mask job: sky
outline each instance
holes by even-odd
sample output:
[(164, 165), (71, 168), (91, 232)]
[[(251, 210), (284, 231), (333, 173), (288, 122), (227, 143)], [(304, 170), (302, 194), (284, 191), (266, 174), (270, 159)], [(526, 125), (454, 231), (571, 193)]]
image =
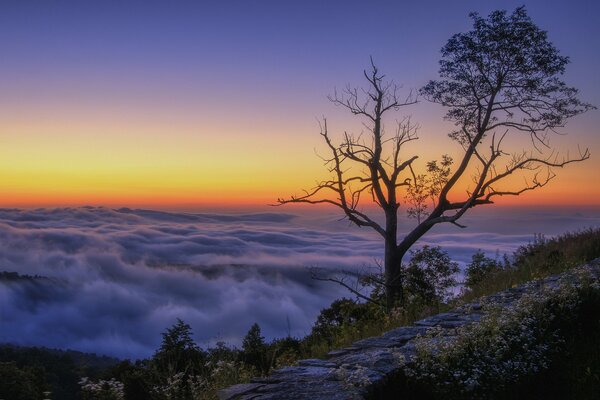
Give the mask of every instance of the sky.
[[(317, 119), (327, 115), (333, 135), (360, 127), (359, 122), (326, 99), (335, 88), (361, 85), (361, 75), (371, 55), (382, 71), (403, 86), (406, 91), (415, 90), (437, 76), (439, 50), (452, 34), (470, 29), (469, 11), (485, 15), (495, 8), (512, 9), (524, 3), (535, 23), (549, 32), (549, 38), (571, 61), (564, 79), (579, 89), (582, 100), (600, 105), (600, 52), (598, 48), (600, 4), (591, 1), (420, 1), (327, 2), (237, 1), (99, 1), (2, 1), (0, 5), (0, 50), (4, 58), (0, 65), (0, 207), (79, 206), (141, 207), (158, 209), (239, 209), (257, 207), (311, 186), (326, 173), (317, 154), (324, 148), (319, 140)], [(591, 149), (591, 159), (563, 170), (550, 186), (517, 199), (503, 199), (500, 203), (600, 205), (600, 185), (589, 185), (589, 180), (600, 168), (599, 111), (592, 111), (573, 120), (553, 143), (574, 155), (578, 145)], [(445, 135), (452, 127), (443, 120), (444, 109), (424, 101), (400, 111), (398, 118), (409, 114), (420, 126), (420, 141), (413, 148), (423, 161), (458, 151)]]

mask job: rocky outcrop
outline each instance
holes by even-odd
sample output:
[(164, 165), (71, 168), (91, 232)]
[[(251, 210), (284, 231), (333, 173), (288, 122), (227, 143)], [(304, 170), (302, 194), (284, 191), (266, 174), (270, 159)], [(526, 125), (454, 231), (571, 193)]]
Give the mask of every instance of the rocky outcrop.
[(416, 338), (433, 328), (447, 332), (447, 337), (451, 339), (454, 328), (479, 322), (484, 312), (482, 303), (499, 305), (503, 307), (510, 307), (525, 294), (557, 287), (560, 282), (567, 280), (577, 284), (581, 278), (581, 272), (585, 271), (586, 279), (600, 280), (600, 258), (589, 264), (562, 274), (530, 282), (481, 299), (477, 302), (466, 304), (450, 312), (435, 315), (416, 322), (411, 326), (396, 328), (378, 337), (369, 338), (356, 342), (352, 346), (330, 352), (326, 360), (314, 359), (301, 360), (296, 365), (277, 370), (267, 377), (253, 379), (251, 383), (232, 386), (221, 391), (219, 395), (221, 400), (245, 400), (290, 399), (331, 400), (375, 398), (382, 397), (397, 374), (401, 373), (402, 367), (416, 355)]

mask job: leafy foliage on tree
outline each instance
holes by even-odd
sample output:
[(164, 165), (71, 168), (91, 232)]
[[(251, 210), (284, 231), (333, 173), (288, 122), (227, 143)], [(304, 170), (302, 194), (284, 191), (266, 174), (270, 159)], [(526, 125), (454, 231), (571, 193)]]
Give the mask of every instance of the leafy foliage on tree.
[(0, 397), (5, 399), (18, 400), (41, 400), (44, 398), (45, 384), (43, 376), (43, 369), (30, 366), (19, 368), (13, 363), (8, 363), (0, 362)]
[(483, 251), (479, 250), (472, 255), (471, 262), (466, 266), (465, 273), (465, 286), (468, 288), (473, 288), (482, 282), (493, 273), (503, 270), (504, 267), (511, 267), (506, 259), (504, 264), (498, 260), (487, 257)]
[(155, 364), (158, 369), (165, 371), (190, 373), (190, 374), (198, 372), (198, 366), (204, 360), (205, 356), (193, 339), (191, 327), (179, 318), (177, 322), (164, 333), (161, 345), (154, 357)]
[(453, 163), (453, 159), (448, 155), (444, 155), (438, 164), (438, 160), (427, 161), (426, 174), (416, 174), (412, 166), (409, 167), (412, 175), (412, 182), (407, 187), (405, 197), (406, 204), (408, 205), (407, 212), (407, 217), (416, 219), (419, 225), (423, 219), (429, 215), (429, 208), (431, 204), (435, 207), (436, 203), (436, 198), (440, 193), (443, 187), (447, 182), (451, 172), (451, 167)]
[(106, 378), (114, 378), (123, 383), (124, 385), (124, 395), (127, 400), (141, 400), (150, 399), (153, 384), (151, 378), (156, 376), (156, 372), (150, 373), (150, 364), (147, 360), (132, 362), (128, 360), (125, 360), (110, 369), (106, 374)]
[[(65, 351), (35, 347), (27, 348), (8, 345), (1, 345), (0, 350), (0, 364), (13, 365), (8, 371), (15, 368), (25, 373), (25, 378), (33, 372), (37, 380), (34, 384), (30, 380), (28, 385), (51, 392), (53, 398), (64, 400), (74, 400), (78, 398), (77, 393), (79, 389), (78, 381), (83, 374), (90, 376), (97, 376), (100, 372), (117, 363), (117, 359), (67, 350)], [(2, 393), (3, 388), (0, 392), (0, 398), (10, 399), (14, 397)], [(2, 375), (0, 375), (0, 381), (2, 381)]]
[(286, 337), (275, 339), (270, 343), (268, 344), (269, 360), (269, 364), (270, 368), (278, 368), (291, 365), (296, 361), (301, 358), (301, 356), (305, 350), (305, 346), (302, 340), (289, 336)]
[[(193, 334), (190, 326), (178, 318), (176, 323), (162, 334), (163, 338), (160, 347), (154, 356), (152, 364), (153, 368), (156, 372), (158, 378), (163, 381), (161, 386), (172, 388), (167, 396), (173, 396), (175, 395), (183, 400), (192, 399), (192, 390), (190, 386), (190, 378), (203, 372), (206, 355), (195, 342), (192, 337)], [(173, 384), (172, 381), (178, 381), (178, 385)]]
[(440, 303), (448, 299), (451, 294), (449, 290), (457, 284), (455, 277), (459, 270), (458, 264), (452, 261), (449, 255), (438, 246), (432, 247), (426, 245), (421, 248), (412, 252), (410, 261), (405, 269), (406, 279), (405, 277), (407, 295), (414, 300), (418, 299), (425, 304), (431, 304)]
[(314, 324), (311, 332), (310, 339), (314, 341), (322, 341), (326, 342), (328, 346), (334, 345), (336, 338), (346, 329), (352, 329), (354, 325), (368, 324), (378, 318), (377, 309), (365, 303), (358, 303), (350, 299), (343, 298), (333, 301), (330, 306), (322, 310), (318, 316)]

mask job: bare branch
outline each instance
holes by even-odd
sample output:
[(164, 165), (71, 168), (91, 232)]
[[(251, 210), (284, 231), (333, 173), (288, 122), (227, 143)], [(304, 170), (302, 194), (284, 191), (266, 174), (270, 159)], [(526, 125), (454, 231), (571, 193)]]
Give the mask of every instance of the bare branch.
[(378, 306), (385, 306), (370, 297), (365, 295), (358, 290), (358, 282), (360, 279), (360, 277), (356, 277), (356, 282), (354, 286), (348, 283), (348, 278), (354, 274), (350, 271), (340, 270), (337, 271), (338, 275), (332, 277), (330, 274), (324, 274), (325, 270), (322, 268), (314, 267), (310, 268), (311, 278), (315, 280), (328, 282), (332, 282), (342, 286), (353, 294), (362, 299)]
[[(302, 195), (278, 200), (279, 204), (293, 203), (330, 204), (342, 209), (346, 218), (358, 226), (369, 226), (385, 239), (385, 277), (388, 309), (394, 304), (394, 296), (402, 297), (402, 260), (411, 247), (436, 224), (447, 223), (464, 228), (459, 219), (472, 207), (491, 204), (498, 196), (515, 196), (546, 186), (555, 176), (553, 169), (589, 159), (589, 150), (585, 149), (576, 157), (562, 156), (550, 146), (550, 137), (571, 118), (595, 107), (578, 100), (576, 89), (567, 86), (561, 79), (568, 62), (527, 15), (524, 8), (519, 7), (509, 16), (504, 11), (494, 11), (487, 19), (473, 13), (473, 30), (454, 35), (443, 50), (440, 65), (440, 78), (430, 82), (419, 91), (423, 97), (447, 108), (446, 119), (454, 122), (455, 128), (448, 137), (460, 146), (461, 154), (454, 160), (446, 154), (441, 159), (427, 162), (424, 169), (418, 162), (418, 155), (405, 152), (406, 144), (417, 139), (418, 127), (407, 118), (397, 120), (395, 134), (387, 135), (385, 129), (388, 114), (417, 101), (411, 92), (404, 100), (399, 95), (399, 87), (380, 73), (372, 59), (370, 69), (362, 71), (367, 85), (363, 90), (350, 87), (329, 97), (332, 102), (359, 116), (366, 132), (357, 135), (345, 131), (340, 144), (333, 144), (324, 121), (321, 127), (321, 134), (331, 155), (323, 159), (332, 177)], [(409, 216), (417, 217), (417, 225), (398, 241), (398, 212), (402, 196)], [(372, 202), (381, 208), (382, 216), (373, 219), (358, 208), (368, 193)], [(531, 139), (531, 143), (520, 153), (506, 148), (511, 134)], [(524, 185), (502, 187), (509, 181), (509, 177), (519, 175), (526, 178)], [(473, 183), (465, 191), (459, 191), (459, 185), (470, 173)], [(353, 289), (348, 283), (335, 278), (326, 278)]]

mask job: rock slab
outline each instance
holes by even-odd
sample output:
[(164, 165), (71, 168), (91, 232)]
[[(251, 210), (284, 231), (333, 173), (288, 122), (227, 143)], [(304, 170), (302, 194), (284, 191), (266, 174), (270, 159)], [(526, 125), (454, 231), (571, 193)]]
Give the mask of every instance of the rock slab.
[(432, 328), (447, 330), (450, 337), (454, 328), (479, 322), (484, 312), (480, 303), (490, 303), (509, 307), (520, 299), (523, 295), (558, 286), (561, 279), (566, 279), (576, 284), (584, 270), (593, 280), (600, 281), (600, 258), (588, 264), (565, 273), (526, 283), (492, 295), (473, 303), (463, 305), (453, 311), (431, 316), (416, 322), (411, 326), (400, 327), (387, 332), (380, 336), (361, 340), (346, 348), (331, 351), (326, 360), (310, 359), (297, 361), (297, 366), (286, 367), (275, 371), (268, 377), (253, 379), (251, 383), (232, 386), (219, 392), (219, 399), (224, 400), (273, 400), (277, 399), (298, 400), (340, 400), (363, 399), (385, 385), (388, 380), (400, 371), (406, 361), (410, 361), (416, 352), (415, 339)]

